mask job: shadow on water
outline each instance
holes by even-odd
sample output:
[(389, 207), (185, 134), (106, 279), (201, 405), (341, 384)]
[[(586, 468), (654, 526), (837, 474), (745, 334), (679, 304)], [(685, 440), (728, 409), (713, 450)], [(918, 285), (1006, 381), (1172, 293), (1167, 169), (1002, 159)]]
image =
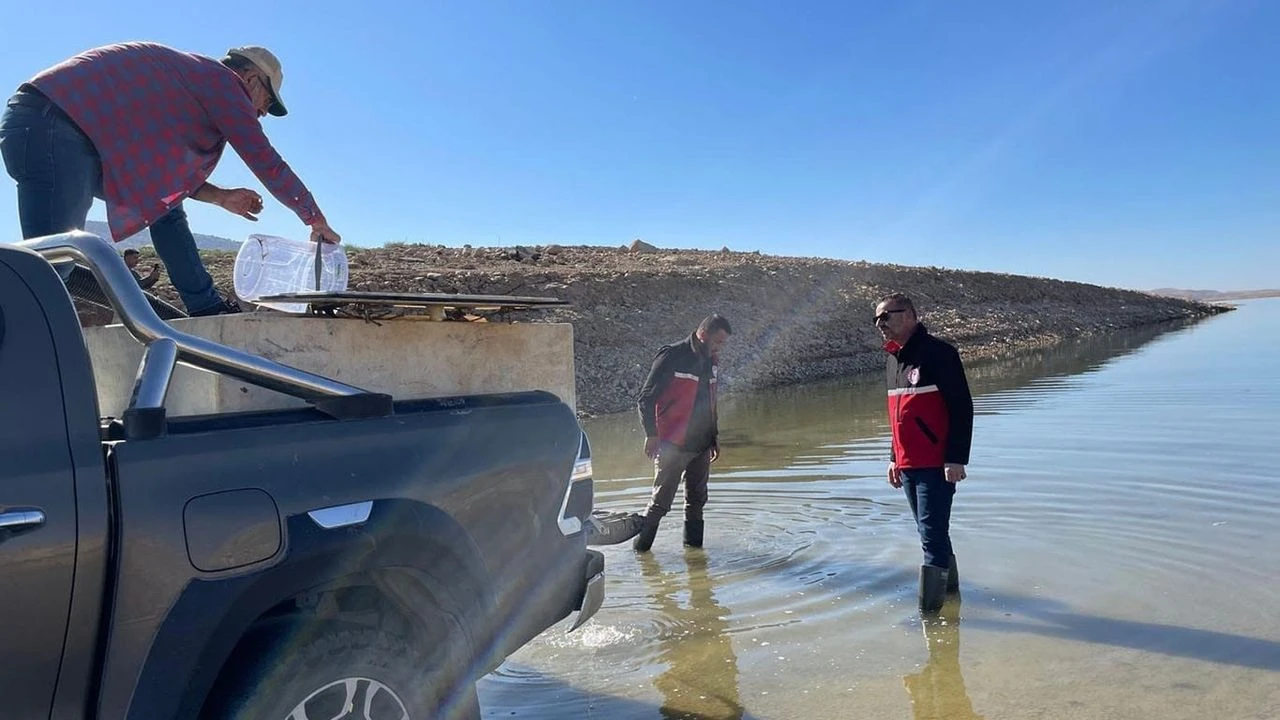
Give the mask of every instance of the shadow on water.
[[(734, 614), (717, 600), (717, 572), (708, 569), (708, 555), (702, 550), (684, 550), (681, 563), (672, 562), (672, 556), (646, 555), (639, 558), (640, 580), (658, 616), (653, 626), (654, 664), (662, 669), (651, 681), (662, 697), (660, 705), (611, 693), (592, 692), (540, 671), (518, 672), (512, 676), (524, 690), (508, 697), (520, 700), (519, 711), (499, 706), (484, 716), (525, 716), (541, 719), (576, 717), (621, 720), (755, 720), (741, 698), (739, 658), (732, 645)], [(964, 678), (961, 651), (961, 630), (1045, 636), (1069, 641), (1124, 648), (1239, 667), (1280, 671), (1280, 643), (1246, 636), (1164, 624), (1108, 618), (1075, 611), (1064, 603), (1051, 599), (965, 587), (969, 611), (961, 621), (961, 603), (950, 599), (938, 616), (918, 621), (928, 659), (920, 669), (901, 677), (913, 720), (983, 720), (973, 707)], [(896, 594), (907, 603), (914, 599), (908, 572), (899, 567), (837, 562), (828, 567), (833, 576), (889, 577), (870, 591), (876, 597)], [(482, 701), (493, 690), (482, 687)], [(1009, 617), (991, 617), (993, 611)]]
[[(1020, 618), (1008, 620), (969, 616), (963, 624), (972, 630), (1033, 634), (1071, 641), (1125, 648), (1225, 665), (1273, 671), (1280, 670), (1280, 643), (1259, 638), (1159, 623), (1115, 619), (1075, 612), (1062, 603), (1038, 597), (996, 593), (989, 602)], [(921, 627), (928, 653), (928, 662), (920, 671), (902, 677), (915, 720), (981, 720), (974, 711), (965, 686), (960, 661), (960, 603), (950, 599), (937, 617), (922, 619)]]
[(999, 632), (1032, 634), (1080, 642), (1125, 648), (1225, 665), (1275, 671), (1280, 671), (1280, 642), (1253, 637), (1166, 624), (1103, 617), (1075, 612), (1063, 603), (1045, 598), (998, 593), (993, 596), (993, 604), (1013, 614), (1014, 619), (974, 618), (965, 621), (970, 627)]
[[(850, 445), (885, 437), (888, 431), (882, 378), (875, 374), (729, 395), (722, 401), (720, 414), (722, 458), (713, 470), (718, 474), (737, 471), (774, 471), (823, 462), (850, 449)], [(1124, 357), (1192, 328), (1190, 323), (1178, 322), (1063, 343), (1052, 347), (1027, 351), (1008, 359), (973, 365), (966, 370), (981, 414), (1001, 413), (998, 403), (981, 403), (981, 398), (1034, 384), (1047, 388), (1073, 377), (1093, 373)], [(583, 423), (595, 449), (594, 462), (597, 480), (650, 477), (653, 468), (642, 452), (643, 435), (634, 411), (589, 419)]]

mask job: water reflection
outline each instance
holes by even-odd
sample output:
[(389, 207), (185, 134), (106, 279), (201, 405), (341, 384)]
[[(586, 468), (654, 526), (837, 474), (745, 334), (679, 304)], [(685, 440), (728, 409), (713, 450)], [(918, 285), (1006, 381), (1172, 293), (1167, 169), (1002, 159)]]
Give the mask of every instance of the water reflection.
[(960, 664), (960, 623), (958, 599), (949, 599), (937, 616), (923, 618), (922, 629), (928, 653), (928, 662), (920, 672), (903, 677), (903, 682), (909, 696), (914, 720), (981, 720), (982, 716), (975, 713), (965, 687)]
[[(683, 550), (677, 529), (660, 534), (652, 556), (639, 557), (627, 546), (605, 547), (610, 586), (602, 613), (573, 635), (553, 630), (531, 643), (480, 685), (486, 716), (548, 720), (589, 717), (621, 720), (888, 717), (950, 718), (1005, 717), (1131, 718), (1135, 704), (1161, 718), (1275, 717), (1274, 675), (1280, 671), (1280, 606), (1273, 578), (1280, 576), (1280, 556), (1259, 549), (1274, 546), (1280, 501), (1278, 438), (1280, 304), (1248, 314), (1228, 314), (1185, 333), (1175, 326), (1086, 341), (969, 368), (982, 426), (980, 459), (959, 510), (967, 578), (963, 623), (953, 614), (922, 627), (915, 611), (917, 540), (906, 504), (881, 478), (887, 447), (882, 381), (877, 377), (725, 398), (725, 457), (713, 468), (707, 554)], [(637, 510), (648, 496), (652, 472), (634, 414), (586, 421), (594, 452), (598, 509)], [(1233, 354), (1224, 372), (1223, 348), (1247, 347), (1253, 351)], [(919, 655), (922, 628), (928, 662)]]
[[(883, 448), (871, 445), (888, 434), (882, 378), (874, 375), (725, 396), (720, 413), (722, 455), (712, 470), (713, 495), (715, 481), (739, 471), (755, 475), (822, 465), (839, 456), (861, 457), (873, 451), (877, 460), (884, 455)], [(1118, 359), (1145, 348), (1157, 337), (1164, 341), (1188, 329), (1190, 324), (1179, 322), (1146, 327), (1134, 331), (1074, 341), (1023, 353), (1011, 359), (972, 365), (967, 370), (979, 415), (1017, 410), (1039, 401), (1041, 393), (1019, 394), (1016, 398), (1003, 396), (1032, 384), (1044, 389), (1099, 370)], [(642, 452), (644, 437), (634, 412), (589, 419), (583, 423), (596, 451), (593, 460), (597, 481), (651, 477), (653, 467)], [(784, 481), (790, 478), (771, 475), (767, 479)]]
[(666, 720), (743, 720), (744, 714), (738, 691), (738, 664), (728, 632), (728, 610), (716, 602), (711, 576), (707, 573), (707, 555), (703, 550), (687, 549), (684, 554), (684, 568), (664, 572), (654, 554), (641, 555), (639, 562), (641, 573), (661, 614), (658, 662), (667, 667), (653, 682), (665, 699), (659, 713)]

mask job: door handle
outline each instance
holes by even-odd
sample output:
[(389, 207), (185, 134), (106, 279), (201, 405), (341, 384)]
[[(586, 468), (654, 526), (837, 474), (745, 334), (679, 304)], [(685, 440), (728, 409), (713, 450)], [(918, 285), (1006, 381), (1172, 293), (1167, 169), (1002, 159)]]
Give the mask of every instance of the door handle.
[(18, 531), (35, 528), (44, 524), (46, 520), (46, 514), (40, 508), (19, 508), (0, 513), (0, 531)]

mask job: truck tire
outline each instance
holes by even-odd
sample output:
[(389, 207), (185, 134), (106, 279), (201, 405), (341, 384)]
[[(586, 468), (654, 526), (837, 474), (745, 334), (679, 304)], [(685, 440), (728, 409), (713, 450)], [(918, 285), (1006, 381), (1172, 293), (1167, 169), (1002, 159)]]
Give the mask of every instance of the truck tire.
[(409, 644), (386, 632), (363, 628), (341, 628), (313, 635), (299, 644), (288, 641), (280, 652), (266, 650), (241, 670), (211, 701), (203, 717), (212, 720), (337, 720), (347, 718), (365, 720), (480, 720), (480, 709), (473, 682), (467, 682), (455, 698), (438, 698), (432, 690), (449, 674), (429, 667)]

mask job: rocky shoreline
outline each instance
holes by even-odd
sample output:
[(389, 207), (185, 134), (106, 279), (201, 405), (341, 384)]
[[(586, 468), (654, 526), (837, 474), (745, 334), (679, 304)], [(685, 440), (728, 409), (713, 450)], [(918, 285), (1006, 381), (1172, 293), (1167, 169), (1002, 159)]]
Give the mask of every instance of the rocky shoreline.
[[(348, 248), (352, 290), (552, 296), (570, 301), (572, 307), (511, 314), (511, 320), (569, 322), (574, 325), (578, 407), (586, 415), (631, 409), (657, 346), (685, 337), (705, 314), (718, 311), (732, 322), (734, 333), (721, 365), (725, 392), (855, 375), (883, 368), (883, 354), (871, 318), (875, 301), (893, 291), (911, 295), (931, 331), (956, 343), (967, 363), (1000, 359), (1067, 340), (1166, 322), (1207, 317), (1230, 308), (1139, 292), (1064, 281), (1002, 274), (724, 251), (664, 250), (638, 243), (630, 247), (449, 248), (444, 246), (393, 244), (380, 248)], [(202, 252), (220, 290), (230, 291), (234, 254), (227, 252)], [(165, 278), (154, 290), (173, 303), (176, 296)], [(81, 311), (87, 325), (109, 321)], [(150, 248), (143, 248), (144, 264), (151, 262)]]

